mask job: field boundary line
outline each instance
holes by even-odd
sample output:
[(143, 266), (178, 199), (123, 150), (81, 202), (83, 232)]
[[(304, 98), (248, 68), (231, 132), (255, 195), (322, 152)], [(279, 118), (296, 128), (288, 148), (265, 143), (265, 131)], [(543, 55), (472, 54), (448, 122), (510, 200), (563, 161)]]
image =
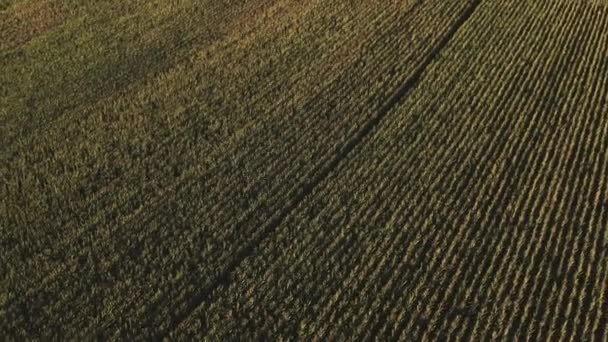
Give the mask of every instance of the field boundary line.
[(340, 163), (361, 143), (388, 114), (392, 108), (401, 102), (409, 92), (417, 86), (427, 68), (438, 58), (439, 54), (449, 43), (456, 34), (474, 13), (483, 0), (472, 0), (458, 16), (445, 33), (423, 58), (416, 67), (397, 89), (378, 110), (376, 115), (369, 120), (348, 140), (337, 151), (321, 168), (299, 187), (294, 196), (285, 206), (269, 219), (261, 229), (259, 235), (250, 240), (248, 244), (235, 254), (233, 261), (228, 263), (226, 268), (220, 272), (217, 278), (208, 286), (202, 289), (186, 306), (185, 312), (174, 316), (167, 330), (159, 335), (160, 339), (167, 338), (200, 306), (211, 299), (214, 291), (220, 286), (229, 284), (231, 275), (245, 259), (252, 255), (256, 246), (263, 242), (304, 199), (337, 168)]

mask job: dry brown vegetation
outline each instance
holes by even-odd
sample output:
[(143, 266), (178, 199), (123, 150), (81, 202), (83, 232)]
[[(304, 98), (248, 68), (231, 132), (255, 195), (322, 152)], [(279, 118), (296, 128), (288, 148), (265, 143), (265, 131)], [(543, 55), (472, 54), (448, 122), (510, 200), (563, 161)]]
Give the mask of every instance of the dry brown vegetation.
[(16, 4), (8, 10), (0, 12), (0, 50), (11, 49), (23, 44), (38, 36), (47, 34), (54, 28), (63, 23), (67, 16), (68, 10), (63, 2), (50, 0), (44, 0), (40, 1), (29, 1)]

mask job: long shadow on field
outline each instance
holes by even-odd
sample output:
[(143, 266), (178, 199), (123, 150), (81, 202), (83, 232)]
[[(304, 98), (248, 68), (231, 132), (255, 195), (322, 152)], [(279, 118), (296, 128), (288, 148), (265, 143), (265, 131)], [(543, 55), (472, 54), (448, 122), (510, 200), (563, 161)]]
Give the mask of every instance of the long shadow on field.
[(252, 255), (255, 247), (274, 232), (284, 219), (326, 178), (373, 130), (386, 116), (393, 107), (402, 101), (407, 94), (416, 87), (428, 66), (437, 58), (439, 54), (448, 44), (459, 30), (472, 15), (480, 4), (482, 0), (472, 0), (463, 12), (458, 16), (453, 24), (431, 50), (428, 55), (423, 58), (421, 62), (379, 110), (377, 114), (354, 134), (322, 168), (317, 174), (313, 174), (308, 181), (301, 185), (299, 190), (292, 200), (287, 203), (283, 209), (275, 214), (261, 230), (262, 232), (259, 237), (243, 248), (236, 254), (233, 262), (227, 265), (211, 285), (203, 289), (187, 303), (184, 312), (175, 315), (165, 335), (169, 335), (195, 310), (203, 303), (211, 301), (214, 290), (220, 286), (225, 286), (230, 283), (231, 275), (244, 259)]

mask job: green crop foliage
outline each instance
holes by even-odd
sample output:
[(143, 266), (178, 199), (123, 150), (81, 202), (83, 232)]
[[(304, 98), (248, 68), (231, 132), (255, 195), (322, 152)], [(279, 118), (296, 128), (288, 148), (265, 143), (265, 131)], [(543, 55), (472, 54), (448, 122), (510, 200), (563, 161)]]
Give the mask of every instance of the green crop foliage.
[(268, 0), (90, 1), (0, 0), (0, 335), (8, 340), (331, 340), (549, 340), (604, 341), (608, 333), (608, 9), (605, 1), (411, 0), (377, 2)]

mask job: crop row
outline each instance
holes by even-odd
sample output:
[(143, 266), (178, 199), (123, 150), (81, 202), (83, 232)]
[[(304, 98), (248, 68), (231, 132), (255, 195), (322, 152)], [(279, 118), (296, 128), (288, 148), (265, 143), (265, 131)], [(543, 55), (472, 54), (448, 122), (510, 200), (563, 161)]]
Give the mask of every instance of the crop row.
[(380, 334), (390, 337), (435, 339), (447, 336), (481, 339), (531, 336), (540, 340), (557, 338), (600, 339), (605, 333), (606, 254), (604, 238), (607, 222), (606, 205), (606, 107), (606, 12), (583, 3), (559, 2), (530, 6), (511, 1), (486, 1), (435, 63), (406, 101), (383, 121), (378, 130), (296, 208), (267, 240), (263, 241), (231, 275), (230, 281), (213, 294), (214, 301), (204, 303), (176, 333), (223, 337), (239, 332), (247, 337), (305, 336), (323, 340), (344, 337), (368, 338)]
[[(143, 316), (160, 321), (154, 328), (163, 329), (166, 325), (164, 312), (154, 315), (155, 310), (176, 311), (172, 303), (182, 303), (200, 291), (200, 284), (214, 284), (221, 269), (234, 254), (232, 250), (256, 240), (256, 226), (266, 218), (253, 216), (258, 212), (272, 213), (292, 194), (306, 177), (322, 166), (324, 160), (309, 162), (330, 153), (375, 111), (367, 107), (387, 95), (398, 81), (388, 73), (406, 74), (423, 54), (428, 42), (450, 23), (451, 12), (462, 5), (452, 2), (439, 5), (431, 2), (408, 12), (409, 7), (377, 6), (356, 8), (353, 14), (356, 29), (344, 31), (357, 33), (354, 47), (347, 39), (349, 49), (327, 57), (347, 60), (329, 79), (320, 79), (319, 88), (310, 93), (297, 95), (259, 120), (241, 140), (219, 152), (218, 160), (205, 165), (187, 165), (185, 172), (173, 177), (174, 182), (155, 181), (161, 176), (171, 176), (174, 170), (161, 168), (152, 176), (158, 189), (125, 184), (134, 194), (120, 192), (106, 198), (93, 196), (90, 203), (98, 205), (76, 210), (77, 217), (68, 215), (69, 221), (57, 221), (61, 233), (43, 243), (35, 256), (25, 255), (25, 262), (14, 265), (6, 281), (24, 297), (9, 298), (9, 317), (36, 317), (30, 322), (15, 321), (16, 326), (25, 323), (34, 327), (53, 329), (55, 320), (44, 321), (36, 310), (45, 307), (44, 317), (56, 316), (67, 329), (85, 334), (93, 328), (91, 321), (85, 321), (81, 317), (96, 317), (103, 322), (95, 328), (102, 330), (116, 323), (123, 329)], [(40, 219), (40, 228), (33, 232), (44, 239), (47, 233), (53, 236), (53, 222)], [(168, 142), (168, 154), (183, 146), (181, 132)], [(34, 270), (33, 274), (18, 273), (24, 265)], [(14, 249), (7, 255), (15, 260), (21, 251)], [(360, 20), (374, 12), (376, 20)], [(241, 199), (251, 200), (251, 207), (247, 209)], [(192, 163), (201, 162), (201, 156), (194, 155)], [(146, 172), (138, 164), (130, 169)], [(320, 7), (318, 12), (327, 12), (328, 8)], [(314, 12), (314, 18), (327, 18)], [(61, 300), (54, 300), (61, 291)], [(369, 88), (375, 81), (379, 86)]]

